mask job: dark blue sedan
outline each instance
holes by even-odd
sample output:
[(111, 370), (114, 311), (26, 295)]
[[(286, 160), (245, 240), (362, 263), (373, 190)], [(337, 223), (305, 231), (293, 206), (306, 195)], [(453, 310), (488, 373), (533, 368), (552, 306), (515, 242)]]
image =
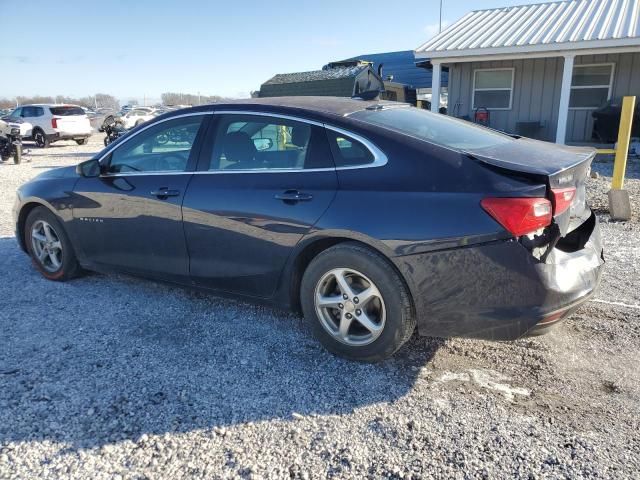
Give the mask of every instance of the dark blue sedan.
[(571, 313), (597, 289), (603, 260), (598, 221), (586, 203), (585, 186), (594, 150), (569, 148), (508, 135), (397, 103), (320, 97), (239, 100), (167, 113), (139, 127), (76, 167), (48, 171), (18, 189), (15, 211), (17, 238), (40, 272), (50, 280), (69, 280), (85, 270), (126, 273), (301, 310), (315, 336), (332, 352), (352, 359), (375, 361), (391, 356), (412, 334), (417, 324), (420, 335), (508, 340), (543, 331)]

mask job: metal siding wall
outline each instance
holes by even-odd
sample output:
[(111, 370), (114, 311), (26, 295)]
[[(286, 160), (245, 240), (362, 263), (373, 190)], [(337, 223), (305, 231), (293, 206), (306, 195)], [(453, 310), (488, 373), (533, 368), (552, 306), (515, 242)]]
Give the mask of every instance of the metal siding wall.
[[(514, 68), (514, 84), (511, 110), (492, 110), (490, 124), (492, 128), (515, 133), (517, 121), (539, 121), (545, 125), (538, 136), (542, 140), (554, 141), (558, 114), (559, 94), (562, 72), (561, 68), (562, 60), (557, 58), (523, 60), (462, 63), (450, 65), (449, 86), (449, 102), (451, 115), (473, 117), (472, 103), (473, 71), (480, 68)], [(456, 109), (455, 104), (460, 104)]]
[[(640, 97), (640, 53), (624, 53), (620, 54), (578, 56), (575, 60), (576, 65), (584, 64), (603, 63), (615, 63), (612, 93), (612, 98), (618, 98), (628, 95), (635, 95)], [(567, 141), (572, 142), (592, 142), (593, 119), (592, 114), (592, 110), (570, 110), (568, 120)]]
[[(515, 132), (517, 121), (541, 121), (545, 125), (538, 138), (554, 142), (558, 116), (558, 109), (564, 60), (560, 57), (549, 58), (507, 61), (494, 61), (450, 64), (449, 94), (450, 115), (473, 117), (472, 104), (473, 70), (480, 68), (498, 68), (515, 67), (513, 99), (513, 108), (509, 111), (491, 111), (491, 127), (506, 131)], [(628, 95), (640, 96), (640, 52), (618, 54), (578, 56), (575, 60), (575, 65), (598, 63), (615, 63), (612, 99)], [(567, 142), (591, 142), (593, 125), (592, 110), (570, 110), (568, 115)]]

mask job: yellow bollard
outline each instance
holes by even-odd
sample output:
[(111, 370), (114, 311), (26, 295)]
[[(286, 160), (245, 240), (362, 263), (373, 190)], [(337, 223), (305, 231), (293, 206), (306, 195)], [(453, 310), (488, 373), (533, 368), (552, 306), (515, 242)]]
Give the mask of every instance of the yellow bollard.
[(636, 100), (636, 96), (626, 96), (623, 100), (621, 116), (618, 139), (615, 156), (614, 168), (611, 188), (614, 190), (620, 190), (623, 188), (626, 165), (630, 141), (632, 122)]
[(630, 140), (633, 116), (636, 100), (636, 96), (626, 96), (623, 101), (617, 146), (615, 152), (615, 158), (611, 190), (608, 192), (610, 216), (612, 220), (619, 220), (626, 221), (631, 219), (631, 206), (628, 192), (623, 189), (625, 172)]

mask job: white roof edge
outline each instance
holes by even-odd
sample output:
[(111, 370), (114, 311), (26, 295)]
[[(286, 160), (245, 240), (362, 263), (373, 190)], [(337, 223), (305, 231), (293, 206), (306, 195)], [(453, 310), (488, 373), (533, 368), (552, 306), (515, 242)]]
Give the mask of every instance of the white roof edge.
[(474, 57), (502, 56), (507, 55), (517, 58), (519, 56), (530, 56), (530, 54), (544, 54), (539, 56), (544, 56), (548, 57), (563, 56), (569, 53), (573, 53), (576, 55), (586, 54), (581, 52), (586, 50), (620, 48), (630, 51), (638, 51), (637, 48), (640, 48), (640, 38), (626, 38), (624, 39), (618, 39), (600, 40), (580, 42), (570, 42), (521, 46), (498, 47), (494, 48), (478, 48), (465, 50), (433, 51), (426, 51), (420, 52), (416, 50), (414, 53), (416, 59), (426, 59), (439, 60), (448, 59), (455, 62), (458, 59)]

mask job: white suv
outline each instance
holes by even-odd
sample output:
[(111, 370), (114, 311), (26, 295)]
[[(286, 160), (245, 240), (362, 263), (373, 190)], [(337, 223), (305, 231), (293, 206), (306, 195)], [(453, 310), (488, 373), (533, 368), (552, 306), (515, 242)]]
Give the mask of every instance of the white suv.
[(32, 129), (26, 133), (25, 138), (33, 140), (39, 148), (46, 148), (52, 143), (59, 140), (75, 140), (78, 145), (83, 145), (87, 143), (87, 139), (92, 133), (90, 122), (84, 110), (80, 106), (61, 104), (35, 104), (21, 106), (12, 112), (9, 117), (14, 118), (19, 118), (32, 125)]
[(118, 119), (125, 129), (130, 129), (135, 127), (152, 119), (156, 116), (155, 109), (146, 107), (136, 107), (123, 115)]

